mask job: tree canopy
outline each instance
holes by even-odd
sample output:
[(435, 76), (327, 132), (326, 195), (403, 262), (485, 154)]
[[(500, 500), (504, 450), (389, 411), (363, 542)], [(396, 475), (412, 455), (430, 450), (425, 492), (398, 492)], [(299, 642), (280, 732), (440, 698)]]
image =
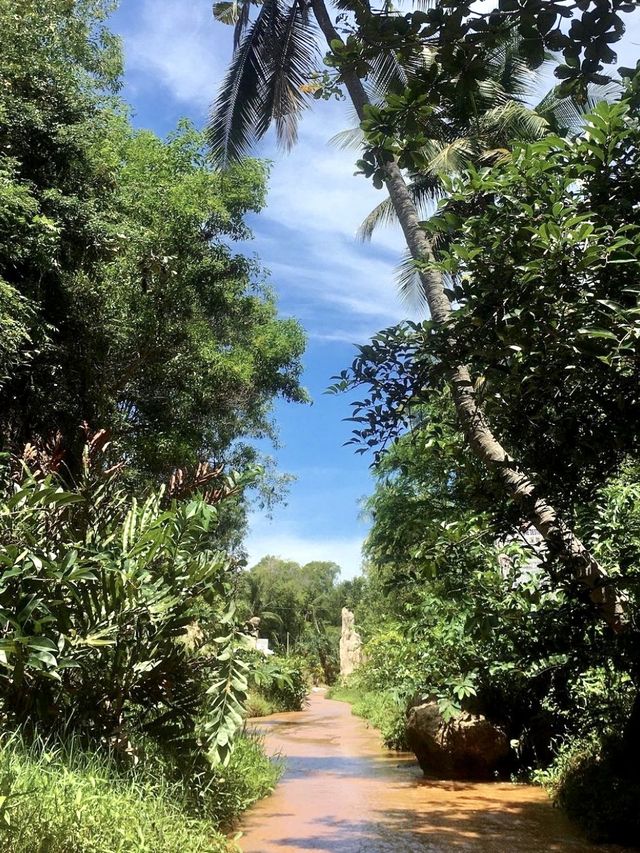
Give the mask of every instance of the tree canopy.
[(304, 336), (296, 321), (279, 318), (272, 292), (258, 262), (233, 250), (233, 241), (250, 239), (245, 213), (258, 211), (264, 203), (267, 168), (259, 161), (247, 161), (221, 176), (207, 161), (201, 134), (185, 121), (165, 140), (132, 128), (125, 106), (114, 96), (119, 84), (119, 43), (101, 26), (110, 4), (70, 5), (59, 1), (42, 10), (36, 4), (24, 3), (24, 14), (14, 17), (7, 8), (2, 19), (11, 38), (3, 38), (0, 59), (7, 84), (0, 95), (0, 164), (6, 201), (0, 231), (0, 271), (4, 311), (0, 399), (0, 426), (6, 446), (16, 449), (37, 438), (47, 442), (60, 430), (69, 449), (82, 446), (81, 422), (112, 430), (134, 473), (144, 478), (165, 478), (172, 470), (206, 460), (247, 462), (255, 455), (245, 442), (248, 437), (274, 436), (269, 410), (275, 397), (301, 402), (307, 398), (299, 383)]

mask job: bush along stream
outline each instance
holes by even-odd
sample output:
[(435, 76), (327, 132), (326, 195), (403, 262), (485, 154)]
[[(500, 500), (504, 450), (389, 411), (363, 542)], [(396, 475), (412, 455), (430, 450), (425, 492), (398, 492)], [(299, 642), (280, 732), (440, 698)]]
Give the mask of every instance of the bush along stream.
[(177, 501), (160, 490), (139, 503), (122, 488), (119, 473), (103, 473), (97, 464), (87, 469), (76, 490), (65, 489), (57, 475), (23, 474), (0, 505), (2, 581), (0, 603), (7, 625), (2, 638), (3, 691), (0, 701), (3, 720), (0, 778), (3, 797), (0, 848), (8, 851), (223, 850), (226, 845), (218, 830), (231, 828), (242, 810), (274, 788), (281, 767), (264, 756), (260, 739), (241, 732), (249, 680), (258, 677), (271, 698), (280, 692), (287, 703), (293, 693), (299, 708), (307, 688), (294, 666), (260, 675), (246, 636), (233, 620), (234, 566), (211, 544), (219, 508), (199, 497)]

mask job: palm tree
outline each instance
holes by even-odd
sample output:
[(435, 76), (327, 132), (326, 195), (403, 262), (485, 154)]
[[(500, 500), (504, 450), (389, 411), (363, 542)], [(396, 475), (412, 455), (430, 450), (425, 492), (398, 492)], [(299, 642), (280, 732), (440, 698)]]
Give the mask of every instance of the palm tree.
[[(207, 134), (213, 155), (221, 163), (242, 156), (273, 122), (282, 146), (289, 147), (295, 143), (299, 117), (307, 102), (305, 85), (319, 66), (315, 24), (329, 45), (343, 43), (323, 0), (224, 0), (213, 8), (218, 18), (235, 23), (234, 55), (213, 110)], [(455, 347), (452, 343), (446, 374), (456, 411), (471, 450), (491, 470), (495, 471), (507, 494), (518, 503), (524, 515), (561, 558), (575, 579), (586, 587), (592, 601), (612, 629), (619, 630), (624, 619), (623, 608), (602, 567), (494, 435), (475, 393), (475, 384), (466, 366), (457, 363)], [(379, 157), (378, 162), (394, 213), (401, 227), (412, 260), (433, 262), (435, 258), (432, 242), (420, 223), (420, 212), (397, 162)], [(452, 309), (441, 273), (422, 264), (417, 272), (432, 322), (445, 327)], [(391, 51), (381, 51), (376, 59), (369, 62), (368, 83), (395, 85), (407, 74)], [(371, 101), (365, 85), (353, 68), (346, 64), (340, 68), (340, 77), (361, 122)], [(340, 7), (357, 11), (359, 23), (372, 14), (366, 0), (338, 0)], [(251, 22), (253, 8), (260, 10)]]
[[(481, 87), (472, 96), (463, 92), (438, 104), (420, 129), (426, 138), (421, 151), (426, 168), (412, 175), (407, 187), (421, 218), (426, 219), (444, 193), (443, 176), (459, 173), (471, 163), (477, 166), (494, 164), (508, 158), (513, 140), (531, 142), (541, 138), (557, 125), (554, 105), (547, 99), (538, 107), (529, 107), (540, 77), (521, 56), (521, 37), (512, 36), (487, 55)], [(397, 281), (401, 298), (419, 308), (425, 308), (425, 297), (413, 258), (407, 253), (398, 268)], [(397, 221), (392, 201), (388, 196), (374, 208), (359, 227), (358, 236), (363, 241), (369, 241), (377, 228)], [(331, 141), (343, 147), (361, 147), (363, 140), (363, 133), (357, 128), (338, 133)], [(436, 51), (425, 49), (421, 58), (421, 71), (427, 70), (434, 60)], [(408, 73), (409, 78), (415, 75), (416, 65)]]
[[(440, 105), (422, 129), (427, 138), (422, 150), (423, 158), (427, 165), (420, 173), (412, 174), (407, 186), (422, 220), (429, 216), (444, 193), (443, 177), (460, 173), (470, 165), (479, 167), (496, 164), (509, 157), (514, 142), (533, 142), (552, 132), (562, 135), (581, 132), (584, 118), (599, 101), (619, 96), (621, 88), (615, 84), (589, 87), (587, 98), (581, 103), (569, 95), (559, 99), (552, 90), (534, 107), (528, 106), (537, 96), (542, 74), (532, 70), (521, 54), (521, 36), (511, 36), (487, 56), (484, 77), (480, 90), (473, 98), (455, 97)], [(397, 282), (401, 299), (419, 309), (427, 307), (413, 258), (407, 253), (398, 267)], [(357, 236), (364, 241), (369, 241), (377, 228), (397, 221), (391, 200), (388, 196), (374, 208), (361, 224)], [(359, 127), (338, 133), (331, 141), (343, 148), (360, 148), (363, 142), (363, 134)], [(425, 69), (433, 60), (433, 52), (425, 50), (422, 59)]]

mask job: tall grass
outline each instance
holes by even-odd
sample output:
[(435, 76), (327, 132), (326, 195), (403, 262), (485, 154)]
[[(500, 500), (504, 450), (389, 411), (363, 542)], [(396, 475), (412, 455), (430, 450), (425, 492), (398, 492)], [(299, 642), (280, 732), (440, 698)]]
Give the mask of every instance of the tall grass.
[(228, 828), (243, 809), (273, 789), (281, 769), (266, 758), (259, 742), (253, 738), (241, 738), (229, 767), (211, 773), (205, 784), (170, 778), (158, 761), (143, 761), (124, 770), (108, 756), (82, 751), (75, 742), (54, 749), (41, 742), (28, 746), (16, 736), (4, 740), (0, 746), (0, 853), (172, 853), (227, 853), (237, 848), (220, 832), (220, 827)]

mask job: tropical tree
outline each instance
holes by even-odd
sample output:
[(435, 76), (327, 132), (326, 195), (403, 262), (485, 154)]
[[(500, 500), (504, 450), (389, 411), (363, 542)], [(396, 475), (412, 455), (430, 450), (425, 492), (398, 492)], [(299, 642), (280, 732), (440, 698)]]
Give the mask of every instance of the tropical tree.
[[(439, 267), (449, 278), (457, 302), (445, 331), (429, 323), (407, 323), (377, 334), (368, 346), (362, 347), (346, 380), (367, 387), (366, 397), (356, 404), (354, 441), (364, 450), (387, 445), (408, 429), (411, 433), (412, 462), (402, 459), (408, 476), (396, 477), (385, 491), (386, 512), (376, 514), (376, 548), (391, 554), (392, 573), (402, 577), (406, 563), (415, 571), (414, 551), (422, 551), (419, 519), (427, 531), (430, 517), (443, 511), (440, 502), (416, 503), (409, 473), (418, 469), (416, 445), (425, 459), (451, 446), (451, 423), (432, 407), (442, 389), (441, 352), (453, 336), (466, 364), (483, 379), (477, 390), (490, 417), (527, 467), (535, 471), (555, 501), (625, 595), (629, 624), (624, 637), (609, 652), (637, 689), (640, 682), (637, 625), (637, 557), (618, 533), (608, 534), (602, 487), (613, 482), (638, 453), (638, 352), (640, 312), (636, 282), (640, 263), (639, 231), (634, 207), (638, 192), (638, 80), (633, 78), (623, 101), (612, 104), (601, 102), (587, 118), (583, 133), (571, 140), (552, 136), (529, 145), (517, 144), (510, 159), (489, 169), (469, 169), (449, 182), (447, 199), (424, 226), (443, 238), (437, 250)], [(495, 479), (459, 470), (443, 478), (452, 496), (459, 500), (462, 486), (465, 505), (491, 511), (493, 535), (512, 533), (518, 521), (494, 492)], [(547, 552), (543, 561), (556, 592), (570, 592), (574, 617), (584, 611), (552, 553)], [(625, 735), (627, 755), (639, 755), (640, 697), (638, 693)], [(623, 492), (628, 500), (637, 468), (628, 473)], [(434, 464), (423, 481), (436, 481)]]
[[(422, 115), (420, 132), (423, 137), (419, 168), (411, 172), (407, 186), (421, 217), (427, 218), (447, 192), (446, 178), (471, 166), (483, 168), (510, 158), (514, 142), (533, 142), (551, 133), (563, 135), (577, 133), (582, 128), (586, 114), (602, 99), (611, 99), (620, 93), (620, 87), (614, 83), (607, 86), (590, 86), (585, 97), (578, 99), (570, 94), (560, 98), (553, 89), (532, 107), (528, 105), (538, 97), (543, 75), (526, 61), (522, 36), (511, 35), (486, 57), (486, 77), (477, 89), (437, 92), (429, 90), (429, 110)], [(419, 308), (424, 307), (425, 299), (413, 258), (408, 254), (399, 267), (397, 279), (401, 298)], [(359, 227), (358, 236), (365, 241), (369, 241), (378, 227), (397, 221), (393, 204), (388, 196), (374, 208)], [(337, 134), (333, 141), (344, 147), (362, 148), (367, 138), (361, 128)], [(422, 73), (436, 57), (435, 51), (426, 48), (419, 69)], [(411, 83), (415, 75), (415, 67), (407, 69), (405, 84)], [(381, 101), (382, 106), (393, 102), (393, 96), (387, 91)]]
[(21, 453), (26, 443), (49, 442), (59, 431), (72, 475), (78, 474), (84, 440), (81, 423), (110, 429), (128, 463), (130, 483), (166, 482), (172, 470), (213, 459), (241, 468), (255, 460), (256, 452), (243, 438), (273, 436), (271, 409), (274, 398), (307, 399), (299, 383), (304, 335), (296, 320), (279, 318), (275, 299), (259, 263), (233, 247), (251, 237), (245, 214), (261, 209), (266, 195), (267, 167), (249, 159), (221, 175), (207, 160), (203, 136), (184, 121), (165, 139), (134, 129), (117, 94), (121, 56), (118, 43), (102, 25), (112, 4), (110, 0), (76, 3), (54, 0), (44, 8), (34, 0), (24, 0), (17, 15), (13, 4), (0, 4), (0, 68), (4, 84), (0, 88), (0, 436), (3, 449)]
[[(385, 185), (412, 257), (419, 265), (419, 276), (433, 324), (446, 328), (452, 311), (442, 272), (436, 268), (433, 241), (422, 226), (418, 210), (401, 168), (416, 169), (422, 156), (421, 119), (433, 111), (429, 91), (477, 91), (484, 80), (487, 53), (514, 28), (527, 40), (527, 55), (533, 66), (543, 61), (545, 46), (563, 50), (566, 64), (557, 70), (566, 88), (586, 82), (602, 82), (597, 73), (616, 57), (609, 46), (624, 29), (617, 13), (636, 4), (615, 1), (605, 15), (598, 2), (521, 4), (503, 0), (490, 13), (477, 12), (470, 2), (436, 3), (434, 9), (403, 14), (385, 7), (374, 10), (367, 2), (339, 3), (348, 13), (346, 40), (341, 37), (323, 0), (295, 0), (289, 5), (270, 0), (259, 5), (255, 21), (250, 22), (252, 3), (224, 2), (215, 7), (218, 17), (236, 24), (234, 57), (217, 100), (208, 133), (211, 150), (221, 162), (241, 154), (274, 123), (281, 142), (287, 147), (295, 141), (298, 116), (308, 101), (304, 90), (318, 68), (312, 14), (330, 49), (329, 62), (338, 70), (337, 82), (345, 87), (369, 140), (362, 169), (380, 186)], [(476, 384), (465, 364), (460, 363), (453, 338), (444, 353), (444, 366), (454, 405), (469, 447), (500, 480), (503, 488), (587, 591), (591, 599), (614, 631), (621, 627), (622, 606), (602, 567), (539, 489), (531, 475), (514, 459), (493, 431), (476, 393)], [(382, 111), (373, 105), (363, 81), (378, 77), (387, 69), (406, 65), (423, 54), (425, 43), (436, 48), (436, 61)], [(408, 131), (401, 153), (385, 145), (385, 121), (391, 120), (394, 129), (402, 118)], [(561, 20), (578, 10), (582, 13), (566, 35), (560, 27)]]
[(337, 674), (338, 664), (337, 656), (341, 608), (354, 599), (354, 582), (338, 582), (340, 567), (334, 562), (312, 561), (303, 565), (274, 556), (265, 556), (248, 571), (240, 575), (238, 587), (238, 601), (239, 611), (243, 618), (259, 617), (260, 621), (260, 633), (270, 639), (276, 649), (290, 651), (305, 658), (318, 675), (323, 677), (326, 683), (331, 683)]

